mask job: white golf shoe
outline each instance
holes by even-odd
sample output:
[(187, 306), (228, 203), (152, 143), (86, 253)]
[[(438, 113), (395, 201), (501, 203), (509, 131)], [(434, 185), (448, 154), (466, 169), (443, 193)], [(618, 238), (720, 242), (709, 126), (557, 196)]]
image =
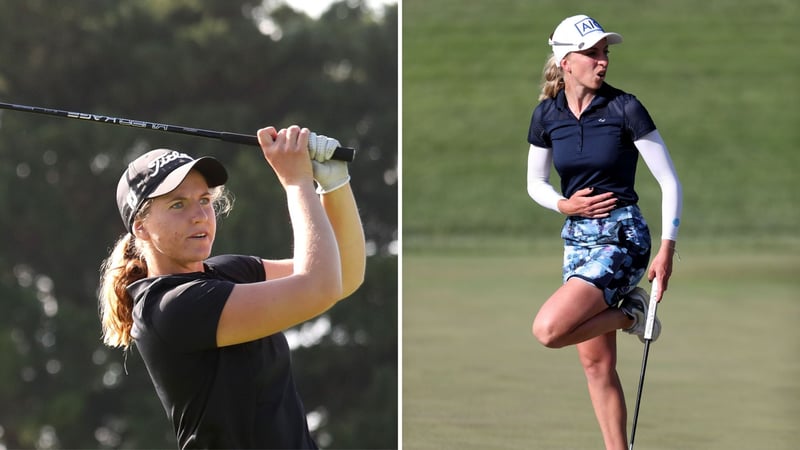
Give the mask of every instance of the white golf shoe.
[[(619, 307), (626, 315), (634, 320), (633, 326), (622, 330), (623, 331), (630, 334), (637, 335), (641, 342), (645, 342), (644, 337), (647, 316), (649, 305), (649, 295), (643, 288), (636, 287), (624, 297)], [(651, 342), (657, 340), (661, 331), (661, 322), (656, 315), (653, 326), (653, 330)]]

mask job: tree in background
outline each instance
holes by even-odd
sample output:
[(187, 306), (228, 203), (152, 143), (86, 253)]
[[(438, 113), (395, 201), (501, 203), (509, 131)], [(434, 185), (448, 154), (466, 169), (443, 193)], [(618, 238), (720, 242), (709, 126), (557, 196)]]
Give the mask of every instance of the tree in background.
[[(351, 171), (370, 250), (365, 286), (324, 317), (291, 331), (298, 344), (294, 356), (299, 387), (321, 445), (339, 448), (391, 448), (397, 446), (397, 190), (397, 11), (394, 5), (378, 17), (360, 2), (338, 2), (316, 21), (285, 7), (266, 12), (262, 5), (245, 1), (179, 0), (169, 2), (76, 0), (71, 2), (0, 2), (0, 25), (5, 32), (0, 52), (0, 95), (4, 101), (250, 134), (262, 126), (301, 124), (359, 150)], [(112, 197), (118, 178), (131, 158), (152, 148), (167, 147), (219, 158), (231, 172), (229, 187), (236, 199), (233, 213), (222, 221), (214, 252), (248, 252), (267, 257), (290, 256), (291, 229), (286, 214), (266, 215), (263, 211), (280, 211), (286, 200), (257, 148), (182, 136), (5, 111), (0, 117), (0, 202), (5, 212), (0, 218), (0, 358), (0, 448), (88, 448), (175, 447), (174, 436), (135, 347), (126, 354), (101, 346), (96, 301), (99, 264), (123, 229)], [(264, 34), (266, 23), (280, 28), (280, 33)]]

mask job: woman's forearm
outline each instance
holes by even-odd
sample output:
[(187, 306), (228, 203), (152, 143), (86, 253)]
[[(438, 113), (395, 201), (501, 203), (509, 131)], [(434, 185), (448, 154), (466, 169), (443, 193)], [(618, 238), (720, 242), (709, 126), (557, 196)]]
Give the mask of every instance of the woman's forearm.
[(341, 263), (343, 298), (355, 291), (363, 282), (364, 278), (366, 261), (365, 240), (363, 228), (351, 187), (349, 183), (338, 189), (321, 196), (321, 201), (336, 238)]
[(289, 214), (292, 223), (294, 242), (294, 254), (293, 259), (295, 275), (307, 274), (312, 275), (310, 282), (314, 284), (317, 289), (326, 292), (330, 289), (341, 290), (341, 267), (339, 253), (332, 227), (316, 195), (313, 184), (287, 186), (286, 191)]

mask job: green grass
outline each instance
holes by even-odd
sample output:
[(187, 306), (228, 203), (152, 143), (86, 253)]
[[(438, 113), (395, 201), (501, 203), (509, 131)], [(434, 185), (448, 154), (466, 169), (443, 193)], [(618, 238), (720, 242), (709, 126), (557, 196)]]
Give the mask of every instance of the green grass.
[[(603, 447), (574, 348), (552, 350), (541, 347), (530, 334), (530, 324), (539, 306), (559, 284), (561, 255), (557, 244), (527, 244), (506, 257), (497, 252), (461, 253), (406, 252), (403, 258), (403, 444), (406, 449), (595, 449)], [(651, 349), (637, 435), (637, 449), (796, 449), (797, 425), (800, 421), (800, 305), (798, 298), (800, 258), (796, 247), (765, 253), (698, 245), (683, 247), (668, 294), (658, 311), (665, 331)], [(620, 335), (618, 368), (632, 417), (643, 346), (632, 336)]]
[[(575, 0), (499, 0), (495, 1), (405, 0), (403, 8), (403, 238), (430, 239), (497, 234), (516, 236), (546, 236), (554, 221), (527, 197), (525, 189), (526, 136), (531, 112), (536, 103), (542, 65), (549, 51), (545, 40), (562, 18), (583, 11), (596, 17), (605, 28), (623, 34), (625, 43), (612, 47), (609, 83), (637, 95), (649, 110), (669, 148), (684, 187), (684, 216), (681, 236), (734, 236), (745, 239), (795, 235), (800, 218), (800, 191), (792, 188), (800, 162), (796, 147), (800, 137), (800, 91), (797, 87), (800, 3), (795, 0), (679, 0), (643, 3), (635, 0), (612, 0), (588, 3)], [(644, 207), (655, 208), (650, 223), (659, 224), (659, 189), (649, 172), (640, 164), (638, 187)]]

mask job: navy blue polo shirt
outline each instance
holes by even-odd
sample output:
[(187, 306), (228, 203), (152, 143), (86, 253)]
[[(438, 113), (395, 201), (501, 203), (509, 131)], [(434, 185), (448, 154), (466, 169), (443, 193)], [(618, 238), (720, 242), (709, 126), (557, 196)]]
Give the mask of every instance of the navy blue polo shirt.
[(604, 83), (578, 120), (568, 107), (564, 91), (560, 91), (555, 98), (543, 100), (533, 111), (527, 141), (535, 146), (553, 149), (553, 164), (561, 179), (561, 192), (567, 199), (577, 191), (587, 187), (594, 187), (593, 195), (614, 191), (619, 206), (637, 204), (638, 196), (634, 189), (638, 152), (633, 142), (656, 129), (654, 122), (645, 108), (634, 96)]

